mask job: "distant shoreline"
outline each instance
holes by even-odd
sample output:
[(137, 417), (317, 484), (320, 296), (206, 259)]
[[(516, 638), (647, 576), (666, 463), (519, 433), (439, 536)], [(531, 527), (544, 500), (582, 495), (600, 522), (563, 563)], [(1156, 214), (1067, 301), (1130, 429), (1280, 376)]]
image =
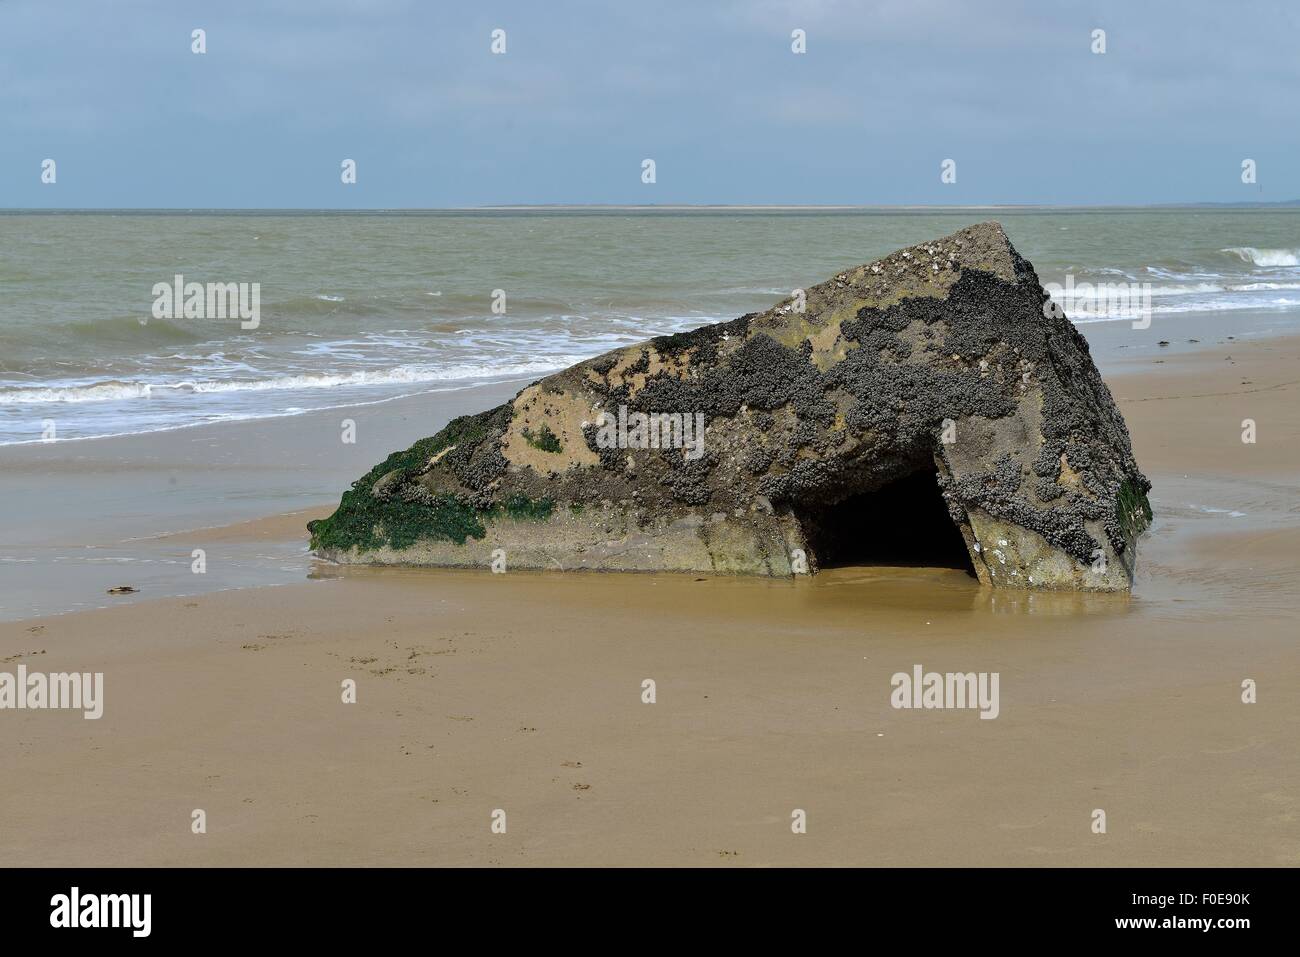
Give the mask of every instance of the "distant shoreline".
[(1203, 202), (1138, 205), (1109, 204), (1089, 205), (1013, 204), (927, 205), (804, 205), (794, 204), (738, 205), (715, 204), (508, 204), (464, 207), (323, 209), (319, 208), (60, 208), (0, 208), (0, 215), (146, 215), (283, 216), (427, 216), (496, 213), (779, 213), (935, 213), (985, 211), (1004, 213), (1033, 212), (1154, 212), (1202, 209), (1219, 211), (1300, 210), (1300, 199), (1272, 202), (1230, 203)]

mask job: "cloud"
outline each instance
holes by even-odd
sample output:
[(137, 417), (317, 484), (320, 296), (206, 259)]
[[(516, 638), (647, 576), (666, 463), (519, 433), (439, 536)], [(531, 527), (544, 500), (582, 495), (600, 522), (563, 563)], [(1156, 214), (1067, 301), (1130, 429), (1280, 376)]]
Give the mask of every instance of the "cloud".
[[(237, 0), (217, 5), (192, 0), (12, 1), (0, 4), (0, 103), (8, 134), (0, 144), (0, 205), (99, 204), (92, 182), (113, 184), (114, 202), (135, 205), (327, 206), (343, 201), (331, 175), (342, 154), (364, 154), (386, 171), (347, 198), (379, 206), (408, 206), (431, 195), (419, 164), (431, 156), (456, 175), (438, 183), (440, 201), (648, 201), (635, 165), (647, 154), (667, 161), (654, 198), (660, 202), (725, 202), (814, 193), (821, 201), (928, 202), (975, 200), (1027, 203), (1053, 197), (1099, 202), (1238, 198), (1233, 172), (1209, 173), (1200, 156), (1295, 155), (1300, 133), (1279, 115), (1300, 85), (1300, 59), (1292, 55), (1300, 11), (1278, 0), (1222, 7), (1207, 0), (1140, 4), (1103, 0), (1084, 6), (1012, 0), (975, 5), (961, 0), (747, 0), (718, 5), (669, 0), (649, 5), (592, 2), (439, 4), (392, 0)], [(1067, 181), (1052, 180), (1062, 150), (1119, 150), (1124, 172), (1095, 163), (1069, 165)], [(32, 182), (31, 163), (57, 149), (70, 161), (56, 194)], [(1293, 164), (1268, 164), (1270, 196), (1300, 195)], [(941, 192), (933, 165), (949, 155), (963, 159), (961, 190)], [(488, 36), (495, 26), (508, 30), (508, 54), (492, 56)], [(196, 25), (208, 30), (208, 54), (191, 54), (189, 34)], [(789, 34), (796, 27), (808, 30), (808, 53), (791, 53)], [(1090, 53), (1090, 32), (1107, 30), (1107, 54)], [(1193, 149), (1198, 162), (1176, 163), (1177, 152)]]

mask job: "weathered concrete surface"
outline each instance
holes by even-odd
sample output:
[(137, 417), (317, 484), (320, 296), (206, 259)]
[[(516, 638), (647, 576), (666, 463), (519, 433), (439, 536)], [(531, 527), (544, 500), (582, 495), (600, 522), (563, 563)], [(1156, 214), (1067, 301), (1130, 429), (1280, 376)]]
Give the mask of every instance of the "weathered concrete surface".
[[(333, 517), (311, 524), (313, 549), (336, 561), (467, 566), (489, 564), (496, 549), (511, 568), (703, 571), (774, 575), (816, 570), (826, 525), (838, 522), (836, 509), (870, 508), (869, 492), (921, 471), (933, 474), (981, 582), (1015, 587), (1121, 590), (1130, 586), (1138, 537), (1149, 519), (1148, 482), (1135, 464), (1125, 424), (1090, 358), (1086, 342), (1066, 318), (1043, 308), (1047, 298), (1032, 268), (1012, 247), (998, 223), (984, 223), (839, 274), (771, 310), (607, 353), (532, 384), (505, 406), (451, 422), (443, 431), (386, 460), (353, 485)], [(656, 416), (652, 448), (636, 428), (637, 413)]]

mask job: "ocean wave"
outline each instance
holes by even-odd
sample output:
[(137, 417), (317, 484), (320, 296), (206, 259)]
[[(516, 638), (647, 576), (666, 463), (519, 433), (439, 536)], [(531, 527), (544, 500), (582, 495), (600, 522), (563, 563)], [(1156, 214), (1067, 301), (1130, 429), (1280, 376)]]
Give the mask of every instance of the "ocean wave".
[(443, 365), (409, 365), (380, 370), (366, 370), (329, 374), (298, 374), (259, 379), (195, 380), (149, 382), (112, 380), (89, 383), (73, 383), (35, 388), (0, 389), (0, 406), (54, 403), (77, 403), (153, 399), (163, 395), (184, 393), (201, 394), (278, 391), (298, 391), (353, 387), (406, 385), (540, 374), (567, 367), (581, 360), (583, 356), (553, 356), (543, 360), (485, 365), (468, 363)]
[(1167, 286), (1163, 285), (1152, 285), (1149, 291), (1152, 296), (1176, 296), (1209, 293), (1217, 293), (1226, 291), (1226, 286), (1214, 283), (1198, 282), (1184, 285)]
[(110, 380), (82, 385), (50, 386), (38, 388), (0, 389), (0, 406), (64, 402), (116, 401), (151, 397), (153, 385), (149, 383)]
[(1300, 266), (1300, 248), (1260, 248), (1248, 247), (1231, 247), (1220, 250), (1221, 252), (1235, 255), (1244, 262), (1248, 262), (1262, 268), (1294, 266)]
[[(297, 416), (317, 412), (375, 406), (403, 400), (426, 392), (439, 393), (460, 391), (480, 384), (473, 381), (462, 381), (445, 387), (398, 394), (370, 400), (356, 400), (301, 409), (282, 409), (259, 412), (231, 412), (212, 414), (196, 420), (162, 423), (152, 423), (136, 429), (97, 431), (86, 434), (60, 435), (57, 441), (61, 443), (86, 441), (170, 432), (212, 425), (264, 420)], [(0, 433), (0, 447), (46, 444), (43, 438), (31, 438)]]
[[(1199, 282), (1182, 285), (1156, 285), (1139, 282), (1116, 283), (1110, 280), (1100, 283), (1076, 283), (1070, 292), (1074, 299), (1084, 301), (1113, 298), (1115, 286), (1138, 286), (1138, 292), (1148, 292), (1153, 296), (1168, 297), (1199, 294), (1227, 292), (1228, 286), (1222, 284)], [(1063, 288), (1060, 293), (1066, 294)]]
[[(1239, 283), (1233, 282), (1216, 283), (1194, 282), (1181, 285), (1157, 285), (1138, 282), (1130, 283), (1082, 283), (1074, 285), (1067, 297), (1065, 288), (1060, 289), (1060, 297), (1080, 302), (1108, 301), (1116, 297), (1116, 287), (1135, 287), (1138, 294), (1148, 293), (1154, 298), (1171, 298), (1185, 296), (1231, 293), (1300, 290), (1300, 282), (1260, 281)], [(1055, 299), (1059, 284), (1051, 287)]]
[(146, 308), (134, 315), (120, 314), (94, 319), (73, 318), (46, 323), (40, 322), (7, 324), (0, 336), (0, 353), (13, 349), (35, 348), (46, 349), (62, 344), (72, 347), (170, 347), (194, 345), (210, 341), (229, 332), (220, 321), (193, 320), (181, 321), (153, 319)]
[[(1190, 313), (1211, 313), (1247, 310), (1294, 309), (1300, 305), (1300, 299), (1279, 297), (1268, 299), (1239, 299), (1225, 298), (1215, 301), (1199, 301), (1160, 305), (1152, 304), (1150, 315), (1166, 315)], [(1109, 308), (1104, 301), (1096, 305), (1082, 303), (1065, 310), (1070, 320), (1077, 324), (1121, 320), (1141, 319), (1146, 313), (1140, 308)]]
[(1286, 290), (1300, 290), (1300, 283), (1270, 282), (1251, 282), (1253, 283), (1234, 284), (1227, 287), (1232, 291), (1263, 291)]

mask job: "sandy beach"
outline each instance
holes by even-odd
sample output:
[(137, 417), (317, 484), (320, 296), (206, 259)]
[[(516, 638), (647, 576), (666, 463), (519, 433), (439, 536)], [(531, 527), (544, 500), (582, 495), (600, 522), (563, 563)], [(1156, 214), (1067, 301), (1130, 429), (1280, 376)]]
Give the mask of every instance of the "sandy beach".
[[(320, 508), (156, 538), (158, 553), (187, 564), (194, 547), (216, 556), (264, 555), (280, 577), (229, 578), (228, 590), (158, 599), (148, 587), (114, 607), (0, 622), (2, 667), (104, 673), (104, 716), (92, 722), (77, 712), (8, 712), (0, 766), (0, 844), (10, 865), (1123, 865), (1300, 865), (1295, 583), (1300, 572), (1300, 337), (1171, 346), (1101, 364), (1153, 488), (1156, 522), (1141, 543), (1138, 577), (1131, 597), (989, 591), (956, 569), (844, 568), (794, 582), (695, 575), (506, 573), (313, 566), (305, 557), (305, 521), (329, 512), (356, 466), (428, 432), (429, 402), (484, 409), (514, 388), (411, 399), (358, 412), (360, 449), (285, 464), (321, 486)], [(986, 722), (975, 711), (903, 711), (890, 707), (891, 674), (925, 670), (1000, 673), (1000, 715)], [(10, 483), (45, 474), (49, 502), (77, 482), (110, 500), (87, 476), (140, 456), (109, 443), (71, 443), (61, 472), (45, 462), (5, 471)], [(147, 584), (132, 565), (45, 583), (105, 604), (104, 583)], [(232, 480), (180, 457), (135, 466), (153, 482), (195, 473), (195, 497)], [(262, 438), (271, 449), (283, 424), (187, 434), (196, 447)], [(1258, 682), (1258, 704), (1242, 703), (1243, 680)], [(1258, 441), (1242, 443), (1242, 420), (1255, 420)], [(807, 833), (791, 833), (794, 811), (806, 811)], [(1107, 833), (1092, 833), (1094, 810), (1106, 811)], [(206, 833), (191, 832), (194, 810), (206, 812)], [(342, 702), (344, 680), (356, 681), (356, 703)], [(506, 812), (506, 834), (492, 832), (496, 810)], [(655, 682), (655, 703), (643, 703), (644, 680)], [(280, 480), (269, 463), (260, 493)], [(159, 533), (136, 521), (137, 537)]]

